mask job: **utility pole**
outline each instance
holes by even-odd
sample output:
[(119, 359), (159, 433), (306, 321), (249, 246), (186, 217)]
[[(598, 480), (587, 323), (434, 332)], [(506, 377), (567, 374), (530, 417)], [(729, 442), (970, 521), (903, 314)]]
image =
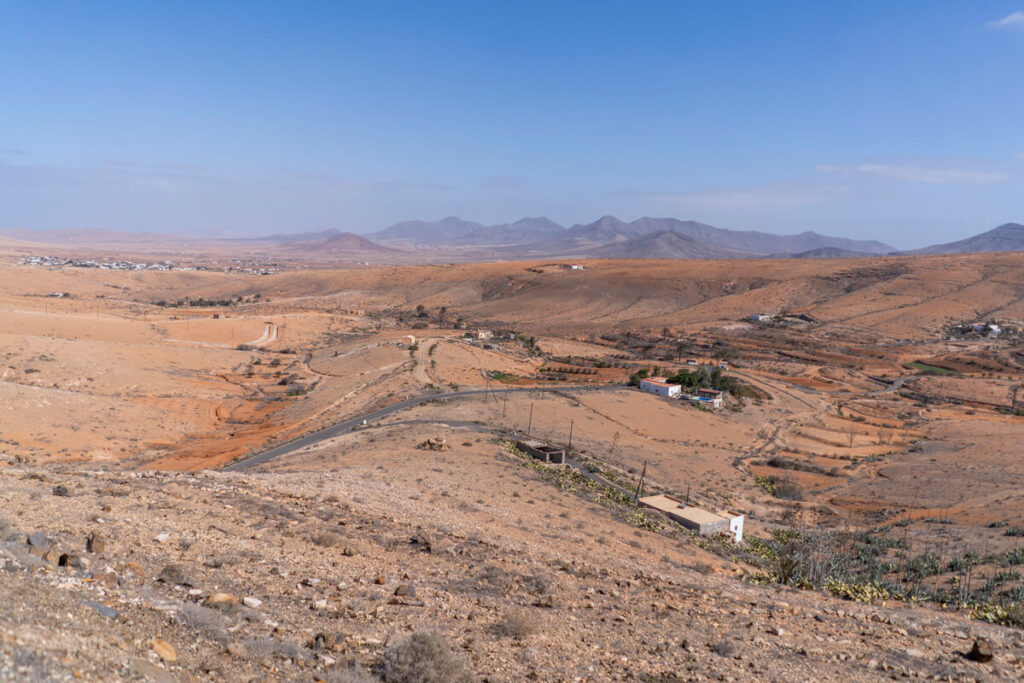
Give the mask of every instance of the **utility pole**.
[(572, 444), (573, 430), (574, 422), (571, 418), (570, 423), (570, 427), (568, 445), (568, 450), (571, 451), (572, 449)]
[(506, 414), (507, 402), (508, 396), (508, 392), (505, 392), (503, 398), (502, 413), (502, 417), (505, 418)]
[(533, 404), (531, 401), (530, 407), (529, 418), (528, 422), (527, 435), (531, 435), (532, 423), (533, 408)]
[(641, 476), (639, 481), (637, 487), (634, 497), (634, 504), (638, 503), (638, 499), (640, 494), (641, 494), (646, 472), (647, 461), (645, 460)]
[(616, 431), (613, 438), (613, 442), (610, 450), (609, 457), (613, 457), (616, 449), (620, 434), (618, 431)]

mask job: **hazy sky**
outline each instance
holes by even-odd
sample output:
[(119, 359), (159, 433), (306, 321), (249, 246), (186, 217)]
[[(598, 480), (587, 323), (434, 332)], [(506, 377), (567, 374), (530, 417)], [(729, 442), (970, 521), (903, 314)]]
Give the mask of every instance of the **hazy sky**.
[(568, 225), (611, 213), (628, 220), (646, 215), (701, 220), (721, 227), (787, 232), (808, 230), (883, 240), (904, 247), (958, 238), (1024, 217), (1024, 0), (964, 2), (960, 0), (672, 2), (217, 2), (0, 0), (0, 227), (121, 229), (233, 234), (336, 228), (368, 233), (402, 219), (456, 215), (487, 223), (541, 214)]

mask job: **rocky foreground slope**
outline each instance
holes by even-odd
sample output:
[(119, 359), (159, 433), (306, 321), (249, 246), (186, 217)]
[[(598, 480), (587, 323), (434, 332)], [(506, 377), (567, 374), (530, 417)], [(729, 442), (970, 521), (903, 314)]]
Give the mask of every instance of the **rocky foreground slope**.
[[(543, 521), (524, 519), (525, 536), (482, 533), (470, 505), (454, 496), (428, 504), (383, 481), (352, 480), (342, 473), (186, 474), (97, 471), (95, 466), (28, 467), (0, 467), (0, 680), (226, 680), (375, 681), (484, 680), (488, 681), (867, 680), (912, 677), (940, 680), (1019, 680), (1024, 677), (1024, 633), (921, 607), (854, 604), (808, 592), (748, 585), (695, 561), (692, 568), (652, 554), (608, 551), (599, 543), (574, 543), (545, 534)], [(634, 536), (633, 528), (615, 521), (601, 531)], [(581, 513), (581, 524), (599, 523)]]

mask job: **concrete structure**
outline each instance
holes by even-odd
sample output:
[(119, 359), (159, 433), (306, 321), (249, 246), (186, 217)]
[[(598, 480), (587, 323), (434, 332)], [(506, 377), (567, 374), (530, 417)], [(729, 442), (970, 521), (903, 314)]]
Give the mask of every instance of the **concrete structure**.
[(716, 513), (692, 505), (688, 505), (677, 498), (662, 494), (642, 498), (638, 501), (643, 505), (659, 511), (686, 528), (693, 530), (702, 535), (714, 535), (720, 533), (730, 535), (735, 543), (741, 543), (743, 539), (744, 516), (727, 511)]
[(678, 398), (681, 394), (681, 385), (668, 383), (664, 377), (654, 377), (640, 380), (639, 388), (644, 391), (671, 398)]
[(550, 464), (565, 464), (565, 451), (536, 440), (523, 440), (516, 442), (516, 447), (534, 458)]
[(467, 333), (467, 337), (468, 336), (477, 340), (489, 340), (493, 338), (493, 332), (489, 330), (482, 329), (478, 329)]
[(710, 405), (715, 408), (721, 408), (723, 404), (723, 400), (721, 392), (717, 390), (708, 388), (699, 388), (695, 394), (690, 397), (691, 400), (700, 403)]

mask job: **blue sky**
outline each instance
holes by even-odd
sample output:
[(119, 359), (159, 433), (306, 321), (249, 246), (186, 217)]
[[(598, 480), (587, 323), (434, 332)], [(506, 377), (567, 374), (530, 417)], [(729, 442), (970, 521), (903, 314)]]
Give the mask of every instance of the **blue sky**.
[(966, 236), (1010, 220), (1024, 221), (1024, 0), (981, 2), (926, 0), (834, 2), (358, 2), (67, 2), (0, 0), (0, 227), (145, 230), (228, 235), (333, 228), (367, 233), (404, 219), (454, 215), (490, 223), (543, 214), (567, 225), (611, 213), (627, 220), (647, 215), (700, 220), (722, 227), (790, 233), (806, 230), (883, 240), (902, 248)]

